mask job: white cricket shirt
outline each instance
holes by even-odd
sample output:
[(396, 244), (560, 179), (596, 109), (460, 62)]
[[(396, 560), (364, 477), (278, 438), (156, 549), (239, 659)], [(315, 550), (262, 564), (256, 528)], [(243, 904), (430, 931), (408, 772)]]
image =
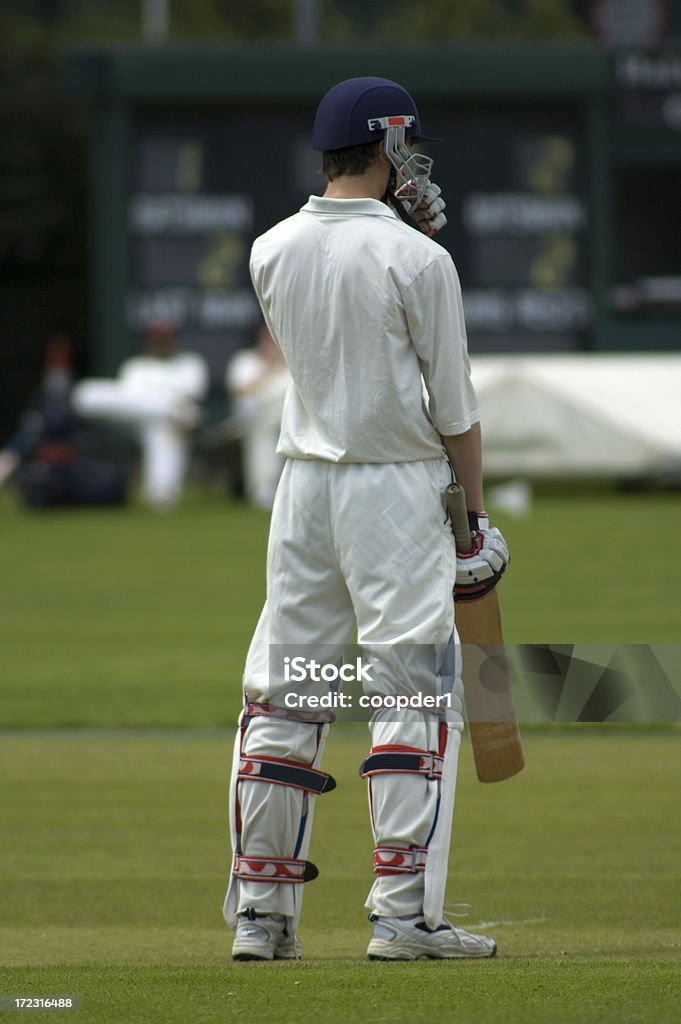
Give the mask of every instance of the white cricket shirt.
[[(459, 280), (452, 259), (443, 247), (402, 222), (386, 204), (374, 199), (329, 199), (312, 196), (301, 210), (260, 236), (253, 245), (250, 265), (252, 280), (267, 323), (286, 360), (292, 379), (285, 401), (278, 451), (287, 457), (344, 462), (393, 463), (443, 457), (440, 436), (466, 432), (478, 419), (477, 402), (471, 381)], [(429, 411), (422, 400), (422, 375), (429, 395)]]

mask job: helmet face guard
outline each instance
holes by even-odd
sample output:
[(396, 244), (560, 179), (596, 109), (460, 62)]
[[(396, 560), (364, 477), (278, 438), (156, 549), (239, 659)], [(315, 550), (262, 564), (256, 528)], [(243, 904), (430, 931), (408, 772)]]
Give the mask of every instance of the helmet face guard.
[(398, 115), (368, 119), (368, 126), (371, 131), (384, 131), (384, 150), (395, 172), (396, 177), (394, 191), (401, 187), (400, 198), (414, 205), (418, 205), (430, 183), (430, 174), (433, 163), (432, 158), (411, 151), (406, 142), (406, 131), (413, 126), (415, 119), (414, 115)]

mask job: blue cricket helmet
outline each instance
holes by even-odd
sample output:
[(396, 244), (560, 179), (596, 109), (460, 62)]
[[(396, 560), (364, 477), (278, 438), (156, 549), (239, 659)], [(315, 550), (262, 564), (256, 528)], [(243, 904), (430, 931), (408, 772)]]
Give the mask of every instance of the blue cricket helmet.
[(405, 88), (390, 80), (376, 77), (361, 77), (346, 80), (333, 87), (321, 100), (316, 115), (313, 128), (313, 148), (320, 152), (327, 152), (379, 141), (385, 136), (385, 129), (391, 126), (403, 126), (407, 135), (416, 140), (423, 140), (419, 115), (415, 102)]

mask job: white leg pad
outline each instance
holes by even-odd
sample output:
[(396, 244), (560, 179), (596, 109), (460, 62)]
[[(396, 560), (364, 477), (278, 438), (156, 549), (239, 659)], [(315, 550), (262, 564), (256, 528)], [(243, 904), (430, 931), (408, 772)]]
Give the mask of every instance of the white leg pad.
[[(418, 775), (374, 775), (369, 781), (369, 801), (374, 841), (377, 846), (424, 847), (435, 814), (436, 798), (436, 786)], [(365, 904), (374, 913), (381, 916), (394, 916), (420, 912), (423, 900), (423, 873), (377, 876)], [(370, 727), (372, 736), (372, 749), (389, 745), (406, 745), (428, 750), (436, 740), (437, 721), (433, 717), (416, 712), (408, 712), (409, 722), (380, 721), (390, 714), (384, 711), (373, 719)]]
[[(434, 929), (442, 922), (452, 827), (459, 752), (463, 729), (462, 708), (463, 688), (459, 674), (453, 674), (443, 688), (445, 693), (451, 687), (452, 705), (445, 718), (416, 711), (404, 711), (397, 722), (395, 712), (381, 711), (371, 721), (372, 753), (378, 748), (409, 748), (441, 754), (441, 778), (431, 778), (423, 774), (389, 772), (372, 775), (369, 780), (369, 800), (375, 844), (379, 848), (413, 848), (413, 870), (392, 874), (378, 874), (365, 905), (377, 916), (395, 916), (423, 913), (427, 926)], [(457, 666), (460, 651), (457, 644)]]
[[(254, 857), (308, 859), (315, 802), (315, 795), (288, 785), (238, 778), (239, 764), (244, 756), (277, 758), (301, 763), (319, 769), (328, 731), (328, 724), (305, 723), (261, 716), (251, 718), (242, 736), (243, 713), (240, 720), (240, 727), (235, 744), (230, 791), (230, 824), (233, 853), (239, 851)], [(249, 909), (261, 914), (283, 914), (297, 926), (302, 908), (302, 884), (252, 881), (232, 875), (224, 906), (224, 917), (230, 927), (236, 927), (237, 915)]]
[(424, 879), (423, 912), (426, 926), (434, 930), (442, 921), (444, 906), (455, 797), (459, 753), (462, 731), (462, 723), (446, 723), (447, 735), (442, 778), (440, 785), (440, 798), (437, 821), (428, 849)]

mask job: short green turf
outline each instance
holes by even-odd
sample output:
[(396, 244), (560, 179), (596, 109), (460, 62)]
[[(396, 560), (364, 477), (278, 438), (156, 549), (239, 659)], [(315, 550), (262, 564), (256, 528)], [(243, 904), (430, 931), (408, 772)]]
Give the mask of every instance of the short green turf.
[[(268, 515), (211, 495), (193, 494), (171, 515), (161, 517), (138, 506), (127, 509), (26, 513), (11, 494), (0, 499), (0, 539), (3, 581), (0, 591), (0, 724), (13, 727), (130, 726), (209, 727), (231, 722), (239, 703), (243, 660), (264, 599)], [(643, 543), (655, 526), (679, 517), (677, 496), (604, 493), (538, 496), (527, 519), (496, 518), (510, 540), (512, 563), (500, 588), (506, 639), (516, 643), (677, 643), (681, 638), (681, 614), (676, 567), (681, 563), (681, 532), (669, 528), (655, 542)]]
[[(371, 880), (366, 794), (356, 768), (368, 749), (363, 727), (336, 725), (326, 764), (339, 780), (339, 789), (319, 800), (312, 854), (322, 874), (308, 889), (302, 927), (305, 961), (281, 964), (232, 964), (229, 936), (219, 916), (228, 865), (227, 792), (231, 739), (225, 727), (237, 713), (244, 656), (263, 598), (267, 516), (212, 495), (192, 494), (174, 514), (161, 518), (141, 508), (29, 514), (9, 494), (0, 497), (0, 995), (81, 995), (83, 1022), (120, 1022), (378, 1022), (432, 1024), (432, 1020), (513, 1024), (671, 1024), (681, 1017), (681, 833), (678, 814), (681, 740), (678, 731), (553, 731), (526, 736), (527, 771), (516, 780), (488, 788), (475, 782), (469, 748), (462, 752), (449, 897), (474, 904), (464, 924), (496, 935), (500, 956), (490, 963), (368, 964), (364, 958), (369, 929), (362, 903)], [(539, 496), (526, 520), (495, 517), (510, 540), (513, 562), (501, 590), (507, 639), (527, 643), (677, 643), (681, 634), (676, 573), (681, 547), (679, 532), (664, 531), (664, 543), (642, 543), (653, 528), (678, 516), (677, 497), (605, 493)]]
[(220, 919), (228, 859), (226, 794), (230, 744), (228, 734), (205, 733), (4, 735), (0, 747), (3, 793), (0, 862), (0, 995), (80, 995), (82, 1022), (251, 1022), (386, 1021), (535, 1022), (672, 1024), (678, 1020), (681, 991), (681, 839), (677, 803), (681, 763), (681, 745), (675, 733), (617, 732), (528, 736), (526, 774), (498, 786), (483, 786), (475, 780), (468, 745), (462, 752), (448, 899), (472, 904), (472, 914), (461, 922), (497, 937), (500, 955), (493, 962), (370, 964), (364, 958), (370, 929), (362, 903), (372, 878), (365, 788), (356, 771), (368, 743), (362, 727), (338, 725), (329, 742), (327, 765), (339, 781), (337, 790), (319, 800), (311, 855), (322, 873), (307, 889), (301, 933), (306, 958), (299, 963), (233, 964), (229, 957), (230, 935)]

